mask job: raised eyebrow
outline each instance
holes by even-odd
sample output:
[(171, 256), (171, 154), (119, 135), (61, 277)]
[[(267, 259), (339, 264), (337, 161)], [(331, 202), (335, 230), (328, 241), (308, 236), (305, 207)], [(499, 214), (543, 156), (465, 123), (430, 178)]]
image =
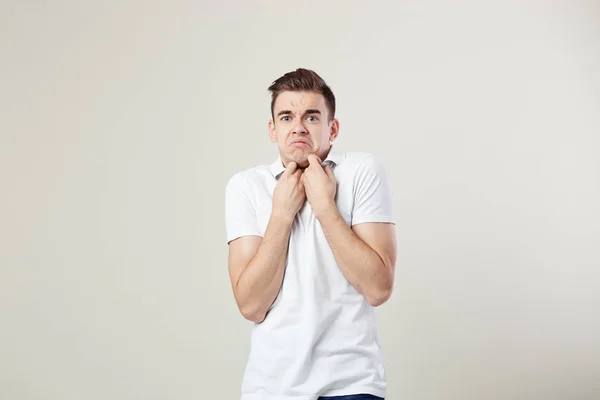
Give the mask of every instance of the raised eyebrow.
[(292, 115), (292, 112), (289, 110), (284, 110), (280, 111), (277, 115), (278, 117), (284, 115)]
[(321, 111), (317, 109), (308, 109), (307, 111), (306, 109), (305, 115), (312, 114), (321, 114)]

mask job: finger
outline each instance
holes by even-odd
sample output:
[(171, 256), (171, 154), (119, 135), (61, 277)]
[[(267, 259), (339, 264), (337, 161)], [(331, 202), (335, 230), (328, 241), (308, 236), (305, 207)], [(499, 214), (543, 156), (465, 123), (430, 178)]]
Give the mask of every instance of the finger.
[(311, 166), (316, 164), (320, 164), (317, 156), (313, 154), (310, 154), (307, 158), (309, 162), (310, 167)]
[(289, 176), (290, 175), (296, 172), (297, 168), (297, 166), (296, 162), (292, 161), (290, 162), (289, 162), (285, 170), (283, 175)]

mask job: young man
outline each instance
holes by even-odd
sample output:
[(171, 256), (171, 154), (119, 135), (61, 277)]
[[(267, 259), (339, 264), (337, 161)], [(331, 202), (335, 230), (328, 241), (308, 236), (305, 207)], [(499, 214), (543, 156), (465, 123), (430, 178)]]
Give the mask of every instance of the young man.
[(385, 169), (372, 155), (364, 153), (335, 153), (331, 146), (339, 132), (339, 122), (335, 117), (335, 97), (323, 79), (312, 70), (298, 69), (279, 78), (269, 87), (272, 97), (269, 130), (271, 141), (277, 144), (279, 155), (272, 164), (255, 167), (231, 176), (226, 189), (226, 224), (229, 247), (229, 273), (236, 302), (243, 316), (254, 323), (249, 358), (242, 385), (242, 400), (380, 399), (385, 397), (386, 381), (383, 360), (377, 332), (374, 308), (387, 300), (392, 292), (396, 254), (396, 244), (390, 187)]

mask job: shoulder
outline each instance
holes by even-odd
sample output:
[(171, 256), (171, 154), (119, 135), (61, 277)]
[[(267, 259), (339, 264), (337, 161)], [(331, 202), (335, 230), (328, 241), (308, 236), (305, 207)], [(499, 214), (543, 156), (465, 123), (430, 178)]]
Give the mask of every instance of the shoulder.
[(228, 188), (250, 187), (254, 183), (261, 181), (266, 176), (270, 174), (269, 165), (258, 165), (235, 173), (228, 178), (226, 186)]
[(343, 161), (346, 166), (356, 174), (362, 174), (372, 172), (385, 172), (385, 166), (379, 158), (373, 154), (368, 152), (348, 152), (343, 154)]
[(346, 161), (352, 164), (359, 165), (366, 161), (370, 160), (375, 159), (375, 157), (372, 153), (364, 152), (347, 152), (346, 154), (345, 152), (345, 157), (344, 161)]

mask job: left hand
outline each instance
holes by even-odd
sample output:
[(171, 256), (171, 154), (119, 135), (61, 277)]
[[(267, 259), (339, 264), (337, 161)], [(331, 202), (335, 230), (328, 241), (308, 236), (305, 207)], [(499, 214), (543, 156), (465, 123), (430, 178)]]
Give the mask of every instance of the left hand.
[(309, 165), (304, 171), (301, 178), (303, 182), (307, 198), (316, 216), (320, 214), (326, 213), (336, 208), (335, 202), (336, 186), (336, 179), (330, 166), (328, 164), (324, 169), (321, 165), (321, 161), (318, 156), (312, 154), (308, 156)]

